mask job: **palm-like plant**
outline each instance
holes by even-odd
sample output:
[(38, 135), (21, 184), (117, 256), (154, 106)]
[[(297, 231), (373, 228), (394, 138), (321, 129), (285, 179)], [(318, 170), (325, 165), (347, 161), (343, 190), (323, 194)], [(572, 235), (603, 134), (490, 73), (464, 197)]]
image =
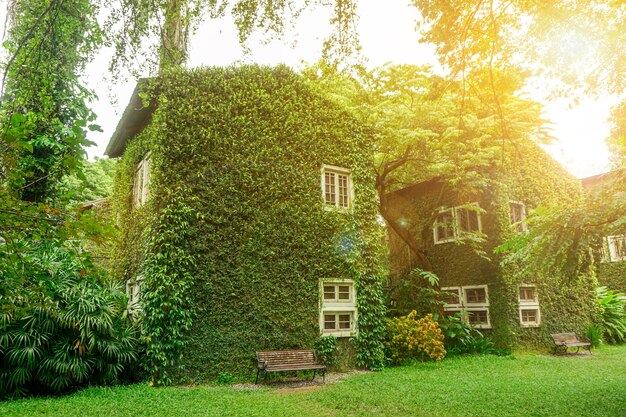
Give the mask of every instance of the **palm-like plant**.
[(601, 311), (601, 323), (604, 329), (605, 337), (609, 343), (622, 343), (626, 341), (626, 295), (600, 286), (596, 291), (598, 297), (598, 301)]
[[(126, 318), (127, 297), (119, 286), (107, 281), (101, 272), (89, 266), (80, 255), (57, 244), (37, 243), (23, 258), (21, 275), (26, 279), (12, 281), (21, 283), (19, 290), (5, 295), (6, 302), (0, 305), (0, 397), (19, 396), (29, 393), (59, 392), (88, 383), (107, 384), (118, 381), (124, 369), (137, 360), (138, 336), (137, 328)], [(16, 271), (0, 270), (6, 276)]]

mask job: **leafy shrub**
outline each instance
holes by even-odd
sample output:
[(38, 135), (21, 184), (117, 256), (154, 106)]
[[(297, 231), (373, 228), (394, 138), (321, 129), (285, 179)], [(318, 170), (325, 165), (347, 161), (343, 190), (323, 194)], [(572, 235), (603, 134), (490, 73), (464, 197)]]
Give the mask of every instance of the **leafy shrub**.
[(424, 316), (432, 312), (442, 310), (444, 303), (442, 300), (443, 293), (437, 290), (438, 278), (435, 274), (429, 271), (425, 271), (419, 268), (415, 268), (405, 275), (398, 279), (396, 284), (390, 290), (390, 297), (393, 301), (392, 312), (397, 316), (410, 314), (411, 311), (415, 310), (418, 316)]
[(427, 357), (438, 362), (445, 357), (446, 353), (443, 342), (444, 338), (437, 322), (433, 320), (433, 316), (429, 314), (420, 319), (416, 319), (416, 311), (412, 311), (408, 315), (391, 319), (387, 322), (387, 339), (385, 345), (392, 363), (398, 363), (409, 359), (425, 360)]
[(509, 352), (495, 349), (493, 342), (489, 339), (483, 336), (481, 332), (471, 326), (468, 321), (466, 312), (458, 312), (456, 314), (439, 319), (439, 325), (444, 336), (444, 344), (449, 354), (496, 354), (501, 355), (508, 354)]
[(605, 339), (610, 343), (622, 343), (626, 341), (626, 295), (616, 291), (610, 290), (605, 287), (597, 287), (596, 292), (601, 312), (601, 324), (604, 331)]
[(126, 318), (127, 298), (120, 287), (106, 280), (100, 271), (88, 266), (88, 259), (54, 242), (36, 243), (22, 254), (22, 271), (7, 268), (8, 264), (0, 260), (0, 274), (4, 279), (0, 295), (0, 398), (22, 396), (28, 393), (58, 393), (86, 384), (111, 384), (119, 381), (126, 370), (138, 359), (138, 340), (136, 328)]
[(338, 364), (339, 359), (336, 353), (337, 337), (330, 335), (332, 336), (323, 336), (318, 338), (315, 343), (314, 348), (319, 361), (328, 366), (334, 366)]
[(597, 347), (599, 346), (604, 342), (603, 337), (603, 332), (602, 330), (599, 326), (593, 325), (587, 328), (586, 334), (587, 340), (591, 343), (592, 347), (596, 348)]
[(228, 385), (233, 384), (234, 380), (234, 376), (231, 374), (227, 372), (220, 372), (217, 377), (216, 383), (223, 385)]

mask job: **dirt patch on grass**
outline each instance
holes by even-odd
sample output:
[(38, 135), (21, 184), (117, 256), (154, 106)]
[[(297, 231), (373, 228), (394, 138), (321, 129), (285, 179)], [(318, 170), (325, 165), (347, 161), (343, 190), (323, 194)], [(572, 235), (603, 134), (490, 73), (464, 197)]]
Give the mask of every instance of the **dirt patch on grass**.
[(591, 352), (586, 351), (584, 352), (572, 352), (557, 354), (541, 355), (537, 355), (538, 357), (549, 358), (590, 358), (593, 356)]
[(316, 376), (315, 380), (311, 381), (310, 378), (298, 377), (286, 377), (282, 376), (273, 380), (266, 382), (261, 382), (258, 384), (248, 383), (231, 385), (233, 388), (240, 389), (246, 389), (250, 390), (266, 388), (275, 388), (278, 393), (306, 392), (318, 389), (326, 384), (332, 384), (340, 381), (349, 376), (354, 375), (367, 373), (370, 371), (358, 370), (355, 370), (347, 372), (340, 372), (328, 373), (325, 378), (325, 384), (321, 377)]

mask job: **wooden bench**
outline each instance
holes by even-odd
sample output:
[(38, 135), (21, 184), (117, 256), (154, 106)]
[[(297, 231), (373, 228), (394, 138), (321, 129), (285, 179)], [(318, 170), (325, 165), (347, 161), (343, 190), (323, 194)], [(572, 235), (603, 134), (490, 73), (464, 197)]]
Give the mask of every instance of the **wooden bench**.
[(579, 339), (575, 333), (560, 333), (556, 334), (550, 334), (554, 342), (554, 351), (555, 355), (560, 349), (564, 353), (566, 353), (569, 347), (576, 347), (577, 354), (581, 347), (586, 348), (591, 354), (591, 343), (583, 342)]
[(258, 384), (259, 374), (264, 371), (264, 380), (269, 372), (277, 372), (313, 370), (313, 381), (318, 370), (322, 374), (325, 383), (325, 376), (326, 366), (318, 362), (317, 357), (314, 350), (282, 350), (280, 351), (270, 351), (256, 352), (256, 358), (258, 367), (255, 384)]

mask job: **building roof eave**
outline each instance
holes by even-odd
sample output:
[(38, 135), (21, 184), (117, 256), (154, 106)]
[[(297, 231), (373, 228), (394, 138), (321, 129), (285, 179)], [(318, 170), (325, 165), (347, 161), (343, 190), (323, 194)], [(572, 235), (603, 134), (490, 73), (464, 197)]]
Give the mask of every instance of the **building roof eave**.
[(140, 96), (140, 92), (145, 88), (151, 79), (149, 78), (140, 78), (135, 88), (119, 122), (105, 150), (105, 155), (111, 158), (115, 158), (122, 155), (130, 139), (144, 128), (147, 124), (156, 107), (154, 99), (148, 106)]

